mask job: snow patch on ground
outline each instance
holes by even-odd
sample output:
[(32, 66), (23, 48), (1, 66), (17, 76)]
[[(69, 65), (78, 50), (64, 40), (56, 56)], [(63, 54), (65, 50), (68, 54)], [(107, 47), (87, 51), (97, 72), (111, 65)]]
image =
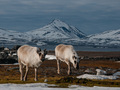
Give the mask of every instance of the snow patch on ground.
[(96, 75), (86, 74), (82, 74), (84, 75), (77, 76), (77, 78), (88, 79), (95, 79), (99, 80), (110, 79), (114, 80), (120, 77), (116, 76), (112, 76), (100, 75)]
[[(0, 84), (0, 90), (120, 90), (120, 88), (118, 87), (100, 87), (96, 86), (92, 87), (87, 87), (76, 85), (72, 85), (68, 87), (70, 88), (53, 88), (55, 85), (43, 83), (35, 83), (33, 84)], [(52, 87), (50, 89), (50, 86), (54, 86)]]
[(56, 59), (56, 56), (54, 55), (46, 55), (45, 59), (46, 58), (48, 59), (46, 60), (51, 60)]
[(120, 71), (115, 73), (114, 72), (113, 76), (120, 76)]

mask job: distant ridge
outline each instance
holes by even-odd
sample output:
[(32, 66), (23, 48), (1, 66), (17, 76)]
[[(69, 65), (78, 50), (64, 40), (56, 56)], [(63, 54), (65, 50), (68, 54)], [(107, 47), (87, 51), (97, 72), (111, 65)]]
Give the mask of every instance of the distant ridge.
[(0, 45), (19, 45), (17, 44), (24, 45), (22, 44), (36, 45), (40, 46), (45, 45), (56, 45), (61, 43), (75, 45), (82, 46), (80, 45), (85, 46), (102, 47), (120, 47), (120, 29), (116, 30), (106, 31), (102, 33), (96, 34), (91, 35), (87, 36), (81, 31), (73, 26), (69, 25), (62, 21), (58, 19), (54, 19), (52, 22), (44, 26), (44, 27), (33, 30), (27, 32), (21, 33), (16, 31), (8, 30), (7, 30), (0, 28)]

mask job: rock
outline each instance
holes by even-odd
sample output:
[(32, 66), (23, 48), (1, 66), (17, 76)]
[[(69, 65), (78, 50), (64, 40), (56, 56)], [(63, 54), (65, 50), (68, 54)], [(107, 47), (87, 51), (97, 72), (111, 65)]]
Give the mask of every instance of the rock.
[(16, 45), (11, 49), (14, 50), (18, 50), (18, 48), (22, 45)]
[(9, 52), (3, 51), (1, 52), (0, 53), (0, 64), (12, 64), (18, 62), (17, 59), (17, 55), (15, 56), (16, 55), (12, 56), (11, 55), (10, 57)]
[(0, 52), (0, 59), (6, 59), (8, 55), (6, 52)]
[(0, 51), (3, 51), (5, 47), (0, 47)]
[(120, 71), (119, 71), (115, 73), (114, 72), (113, 76), (120, 76)]
[(107, 72), (103, 70), (99, 69), (96, 69), (97, 73), (96, 75), (103, 75), (107, 74)]
[(47, 78), (46, 80), (45, 78), (44, 82), (48, 82)]
[(116, 69), (108, 68), (107, 70), (106, 68), (107, 75), (112, 75), (119, 70)]
[(4, 48), (4, 50), (8, 51), (10, 49), (8, 48)]
[[(13, 47), (13, 49), (6, 48), (2, 47), (0, 48), (1, 51), (0, 51), (0, 64), (13, 64), (13, 63), (17, 63), (18, 61), (17, 61), (18, 60), (18, 57), (17, 57), (17, 50), (15, 50), (15, 49), (18, 49), (20, 46), (17, 45)], [(14, 49), (14, 50), (13, 50)]]
[(94, 74), (95, 73), (95, 69), (93, 68), (87, 68), (84, 72), (87, 74)]
[(11, 68), (8, 68), (7, 71), (14, 70), (19, 70), (19, 67), (15, 67)]

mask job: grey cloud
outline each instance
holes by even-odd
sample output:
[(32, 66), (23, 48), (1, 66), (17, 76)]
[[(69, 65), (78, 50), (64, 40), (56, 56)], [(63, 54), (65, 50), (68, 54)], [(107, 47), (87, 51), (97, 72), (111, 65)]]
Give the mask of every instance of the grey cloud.
[(7, 14), (11, 13), (9, 14), (23, 14), (21, 13), (26, 14), (30, 14), (39, 13), (46, 12), (46, 14), (48, 10), (48, 14), (50, 12), (59, 12), (63, 13), (73, 10), (77, 11), (88, 12), (100, 10), (109, 11), (105, 8), (108, 8), (110, 10), (114, 9), (118, 9), (119, 11), (120, 7), (119, 9), (120, 2), (116, 0), (118, 2), (116, 2), (113, 0), (4, 0), (0, 1), (0, 7), (3, 7), (1, 8), (0, 9), (3, 10)]
[[(50, 22), (52, 19), (57, 18), (67, 22), (69, 24), (71, 24), (79, 28), (81, 28), (86, 31), (85, 32), (89, 33), (94, 32), (98, 32), (92, 29), (94, 28), (99, 29), (99, 32), (104, 30), (116, 27), (120, 28), (119, 27), (117, 23), (120, 23), (120, 0), (0, 0), (0, 25), (3, 27), (10, 29), (23, 30), (31, 30), (37, 28), (46, 24)], [(14, 24), (15, 22), (15, 26)], [(112, 23), (109, 23), (110, 22)], [(9, 28), (8, 27), (9, 25)], [(91, 31), (92, 30), (94, 31)]]

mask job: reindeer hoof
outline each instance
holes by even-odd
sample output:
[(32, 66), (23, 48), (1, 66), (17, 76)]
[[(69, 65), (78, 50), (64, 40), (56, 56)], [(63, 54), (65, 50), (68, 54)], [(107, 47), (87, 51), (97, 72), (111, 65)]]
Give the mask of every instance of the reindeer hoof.
[(57, 71), (58, 74), (60, 74), (60, 71)]
[(38, 81), (38, 79), (33, 79), (36, 81)]
[(24, 81), (28, 80), (24, 78), (23, 81)]
[(59, 74), (60, 74), (60, 72), (56, 73)]
[(71, 75), (71, 72), (68, 72), (68, 75)]
[(23, 78), (20, 78), (21, 81), (24, 81)]

